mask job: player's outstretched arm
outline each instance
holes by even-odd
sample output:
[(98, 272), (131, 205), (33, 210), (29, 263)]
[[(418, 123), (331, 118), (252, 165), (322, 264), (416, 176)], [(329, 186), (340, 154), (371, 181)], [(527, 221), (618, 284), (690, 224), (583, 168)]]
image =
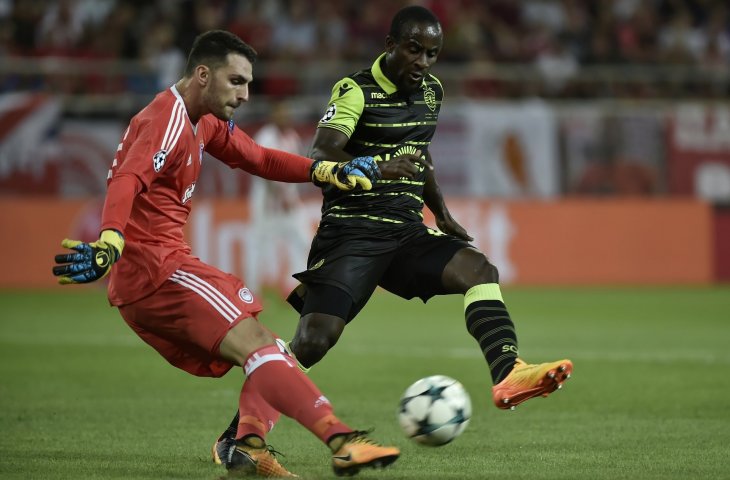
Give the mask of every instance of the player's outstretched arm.
[(358, 157), (346, 162), (336, 162), (324, 160), (317, 160), (312, 164), (311, 171), (312, 182), (319, 186), (331, 184), (342, 190), (352, 190), (358, 186), (365, 190), (371, 190), (373, 182), (377, 181), (380, 177), (380, 171), (373, 157), (369, 156)]
[(364, 190), (370, 190), (374, 182), (382, 178), (381, 172), (377, 163), (372, 157), (368, 156), (354, 158), (344, 150), (349, 140), (348, 136), (338, 130), (330, 128), (318, 128), (315, 134), (312, 149), (309, 156), (315, 160), (311, 170), (312, 181), (317, 185), (333, 184), (341, 190), (351, 190), (359, 186)]
[(72, 284), (89, 283), (100, 279), (106, 276), (115, 262), (120, 258), (124, 245), (123, 235), (115, 230), (108, 229), (101, 232), (99, 239), (95, 242), (87, 243), (75, 240), (65, 239), (61, 242), (62, 247), (72, 249), (77, 253), (60, 254), (55, 256), (55, 261), (58, 265), (53, 267), (53, 274), (57, 277), (60, 284)]

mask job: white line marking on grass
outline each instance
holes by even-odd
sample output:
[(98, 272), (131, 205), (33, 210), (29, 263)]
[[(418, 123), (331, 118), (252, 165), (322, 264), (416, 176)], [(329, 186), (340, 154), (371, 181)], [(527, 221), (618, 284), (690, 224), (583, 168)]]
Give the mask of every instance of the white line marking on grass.
[[(713, 365), (730, 365), (730, 356), (717, 353), (705, 353), (688, 350), (673, 350), (669, 349), (665, 352), (603, 351), (598, 349), (592, 350), (581, 350), (571, 349), (562, 353), (555, 350), (536, 349), (525, 350), (525, 358), (529, 361), (537, 362), (554, 360), (562, 356), (569, 358), (575, 362), (582, 360), (589, 361), (603, 361), (615, 363), (625, 363), (636, 362), (654, 364), (666, 364), (680, 362), (686, 362)], [(455, 359), (476, 358), (483, 358), (478, 347), (470, 348), (464, 347), (410, 346), (402, 345), (396, 346), (385, 345), (377, 346), (349, 345), (341, 345), (340, 350), (354, 355), (377, 356), (387, 356), (403, 358), (428, 358), (435, 357)]]

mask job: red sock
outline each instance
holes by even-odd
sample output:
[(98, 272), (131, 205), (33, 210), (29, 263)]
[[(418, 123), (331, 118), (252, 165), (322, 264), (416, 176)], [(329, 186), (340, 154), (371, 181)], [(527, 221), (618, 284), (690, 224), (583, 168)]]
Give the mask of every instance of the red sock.
[(249, 381), (245, 381), (241, 393), (239, 400), (239, 420), (236, 438), (239, 439), (247, 435), (254, 434), (264, 439), (267, 433), (272, 430), (274, 426), (281, 416), (280, 412), (275, 409), (264, 400), (256, 389), (252, 387)]
[(282, 353), (276, 345), (269, 345), (256, 350), (247, 359), (244, 365), (244, 370), (247, 376), (246, 383), (250, 389), (257, 391), (270, 406), (297, 421), (323, 441), (326, 442), (333, 434), (350, 432), (353, 430), (338, 419), (333, 413), (331, 404), (308, 377), (301, 372), (292, 358)]
[[(264, 400), (256, 389), (251, 387), (250, 382), (244, 381), (244, 383), (239, 400), (239, 418), (236, 439), (240, 439), (248, 435), (256, 435), (263, 438), (270, 432), (281, 417), (281, 413), (272, 407)], [(261, 326), (268, 331), (276, 338), (277, 342), (281, 341), (280, 337), (264, 326)], [(279, 350), (283, 352), (280, 346)]]

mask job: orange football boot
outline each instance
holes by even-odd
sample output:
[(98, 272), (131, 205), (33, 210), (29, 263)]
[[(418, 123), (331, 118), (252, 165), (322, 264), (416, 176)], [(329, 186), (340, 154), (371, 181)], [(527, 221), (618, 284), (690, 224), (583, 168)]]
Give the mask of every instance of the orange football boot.
[(395, 447), (381, 446), (365, 435), (369, 432), (361, 431), (355, 431), (334, 439), (330, 444), (333, 449), (332, 464), (334, 472), (337, 476), (352, 476), (358, 473), (363, 467), (383, 468), (393, 463), (400, 456), (400, 450)]
[(501, 409), (513, 409), (518, 405), (525, 401), (538, 396), (546, 397), (555, 390), (560, 389), (565, 381), (570, 378), (573, 368), (572, 361), (565, 359), (554, 362), (538, 364), (529, 364), (518, 358), (512, 371), (499, 383), (493, 387), (493, 400), (496, 406)]

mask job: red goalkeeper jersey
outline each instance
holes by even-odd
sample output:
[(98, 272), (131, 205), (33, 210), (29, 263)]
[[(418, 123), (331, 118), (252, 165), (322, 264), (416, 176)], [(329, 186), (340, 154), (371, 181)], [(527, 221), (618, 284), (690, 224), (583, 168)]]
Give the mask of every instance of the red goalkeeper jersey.
[(112, 267), (108, 292), (110, 303), (117, 306), (131, 303), (152, 293), (178, 268), (183, 258), (192, 251), (183, 238), (183, 227), (191, 211), (192, 199), (203, 161), (203, 152), (206, 151), (232, 168), (238, 168), (267, 179), (289, 182), (310, 182), (310, 159), (282, 151), (261, 147), (231, 122), (223, 121), (209, 114), (201, 117), (195, 126), (191, 123), (183, 101), (177, 90), (173, 87), (157, 95), (155, 99), (132, 119), (120, 143), (108, 176), (108, 190), (102, 217), (102, 229), (116, 229), (124, 234), (125, 246), (121, 259)]

